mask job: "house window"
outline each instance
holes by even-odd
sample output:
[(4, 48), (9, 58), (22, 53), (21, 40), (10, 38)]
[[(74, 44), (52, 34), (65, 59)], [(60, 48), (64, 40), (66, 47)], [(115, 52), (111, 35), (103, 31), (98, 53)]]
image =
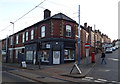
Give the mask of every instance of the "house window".
[(28, 39), (28, 32), (26, 32), (26, 42)]
[(41, 37), (45, 37), (45, 26), (42, 26), (41, 29)]
[(16, 44), (18, 44), (18, 34), (16, 37)]
[(64, 52), (64, 60), (74, 60), (75, 55), (75, 51), (70, 49), (65, 49)]
[(13, 45), (13, 37), (11, 37), (10, 41), (10, 45)]
[(71, 26), (70, 25), (66, 25), (66, 37), (71, 37)]
[(23, 32), (22, 37), (22, 41), (24, 44), (25, 38), (25, 34)]
[(31, 30), (31, 40), (34, 39), (34, 30)]

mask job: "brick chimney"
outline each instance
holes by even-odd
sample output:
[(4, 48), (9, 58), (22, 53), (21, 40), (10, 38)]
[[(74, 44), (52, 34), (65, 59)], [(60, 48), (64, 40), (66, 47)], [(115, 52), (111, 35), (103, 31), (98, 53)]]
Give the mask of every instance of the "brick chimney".
[(45, 19), (51, 16), (51, 11), (47, 9), (45, 9), (44, 12), (44, 19)]
[(87, 23), (84, 23), (84, 28), (87, 28)]

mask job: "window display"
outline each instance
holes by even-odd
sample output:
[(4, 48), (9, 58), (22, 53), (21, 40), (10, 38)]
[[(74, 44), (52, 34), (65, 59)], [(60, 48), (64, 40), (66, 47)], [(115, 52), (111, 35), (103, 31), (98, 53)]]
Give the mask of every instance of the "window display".
[(26, 54), (26, 60), (32, 60), (33, 58), (33, 51), (27, 51)]
[(42, 60), (40, 61), (45, 62), (49, 62), (49, 50), (44, 50), (43, 49), (41, 58)]
[(64, 51), (64, 60), (74, 60), (75, 55), (75, 51), (74, 50), (66, 49)]

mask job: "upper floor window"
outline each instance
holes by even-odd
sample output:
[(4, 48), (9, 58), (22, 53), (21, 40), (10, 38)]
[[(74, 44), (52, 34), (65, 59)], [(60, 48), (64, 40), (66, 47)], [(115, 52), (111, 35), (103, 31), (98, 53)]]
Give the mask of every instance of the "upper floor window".
[(26, 32), (26, 42), (28, 39), (28, 32)]
[(22, 41), (24, 44), (25, 38), (25, 34), (23, 32), (22, 37)]
[(10, 45), (13, 45), (13, 37), (11, 37), (10, 41)]
[(31, 40), (34, 39), (34, 30), (31, 30)]
[(71, 26), (70, 25), (66, 25), (66, 37), (71, 37)]
[(45, 26), (42, 26), (41, 29), (41, 37), (45, 37)]
[(18, 35), (16, 35), (16, 44), (18, 44)]

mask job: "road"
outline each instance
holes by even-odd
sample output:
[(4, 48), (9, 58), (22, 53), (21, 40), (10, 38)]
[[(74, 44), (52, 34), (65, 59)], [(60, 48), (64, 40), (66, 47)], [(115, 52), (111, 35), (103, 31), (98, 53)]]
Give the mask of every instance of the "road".
[(102, 83), (107, 82), (114, 83), (118, 83), (118, 50), (114, 51), (112, 52), (114, 53), (106, 53), (106, 60), (107, 64), (101, 64), (101, 60), (100, 56), (98, 60), (96, 60), (96, 64), (92, 71), (87, 75), (88, 76), (82, 79), (82, 80), (90, 82), (101, 82), (99, 83), (104, 82)]
[(9, 83), (14, 84), (19, 84), (17, 83), (22, 84), (26, 83), (27, 84), (27, 83), (32, 84), (37, 84), (36, 81), (25, 78), (11, 73), (8, 72), (11, 70), (17, 70), (14, 68), (2, 67), (2, 84), (4, 84), (8, 83), (9, 84)]

